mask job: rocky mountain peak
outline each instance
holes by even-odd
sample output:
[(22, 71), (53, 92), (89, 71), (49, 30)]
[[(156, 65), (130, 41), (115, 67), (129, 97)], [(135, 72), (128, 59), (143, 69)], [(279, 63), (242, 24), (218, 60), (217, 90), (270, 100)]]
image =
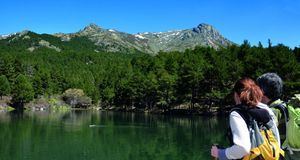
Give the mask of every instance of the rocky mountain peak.
[(24, 30), (18, 33), (16, 33), (20, 36), (26, 35), (32, 31), (29, 30)]
[(93, 23), (89, 24), (88, 26), (84, 27), (84, 29), (79, 32), (88, 33), (93, 33), (98, 32), (102, 30), (101, 27), (100, 27), (97, 25)]
[(193, 28), (193, 30), (194, 32), (207, 34), (208, 33), (213, 34), (217, 34), (218, 32), (213, 26), (205, 23), (202, 23), (197, 26), (198, 27)]

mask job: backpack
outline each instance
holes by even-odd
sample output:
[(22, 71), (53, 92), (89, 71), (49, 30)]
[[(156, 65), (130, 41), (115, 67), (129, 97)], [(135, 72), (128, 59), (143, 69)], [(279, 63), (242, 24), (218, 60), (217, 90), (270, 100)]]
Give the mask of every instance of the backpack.
[[(247, 155), (243, 157), (243, 160), (277, 160), (284, 159), (284, 152), (280, 147), (279, 143), (278, 143), (275, 135), (271, 129), (274, 124), (270, 117), (267, 123), (263, 123), (258, 121), (248, 112), (250, 110), (246, 110), (239, 107), (240, 108), (233, 108), (230, 112), (235, 111), (239, 113), (246, 123), (249, 129), (251, 145), (250, 154)], [(266, 113), (267, 111), (263, 109), (260, 110), (264, 110)]]
[(280, 135), (280, 139), (282, 143), (286, 140), (287, 122), (288, 124), (289, 118), (289, 114), (287, 106), (287, 104), (279, 99), (270, 104), (270, 107), (274, 113), (276, 117), (277, 125)]
[(289, 119), (286, 124), (286, 139), (284, 143), (283, 142), (283, 147), (287, 148), (290, 152), (290, 154), (293, 154), (293, 151), (300, 151), (300, 94), (295, 94), (295, 95), (287, 104), (287, 108), (289, 116)]

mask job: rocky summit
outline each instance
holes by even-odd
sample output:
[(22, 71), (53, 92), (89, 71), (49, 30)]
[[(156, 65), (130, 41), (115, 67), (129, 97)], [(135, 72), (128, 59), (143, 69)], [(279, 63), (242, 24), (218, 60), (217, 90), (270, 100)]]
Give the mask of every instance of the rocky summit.
[(146, 40), (148, 45), (153, 52), (156, 53), (161, 50), (162, 51), (183, 51), (186, 49), (191, 49), (195, 47), (196, 46), (209, 46), (214, 48), (217, 49), (221, 47), (225, 47), (232, 44), (232, 42), (231, 42), (225, 38), (215, 29), (210, 25), (206, 24), (201, 24), (196, 27), (192, 29), (181, 30), (165, 32), (153, 33), (145, 33), (137, 34), (137, 36)]

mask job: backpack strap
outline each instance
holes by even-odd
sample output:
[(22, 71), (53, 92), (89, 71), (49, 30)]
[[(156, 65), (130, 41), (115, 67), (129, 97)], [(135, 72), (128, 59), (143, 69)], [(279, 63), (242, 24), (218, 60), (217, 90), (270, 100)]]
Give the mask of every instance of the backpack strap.
[(279, 102), (281, 103), (270, 105), (271, 109), (272, 108), (278, 109), (283, 116), (284, 116), (286, 124), (289, 120), (289, 115), (288, 110), (286, 106), (286, 103), (284, 102)]
[[(249, 116), (246, 111), (246, 108), (245, 107), (241, 105), (236, 105), (238, 106), (234, 106), (230, 111), (229, 114), (233, 112), (234, 111), (235, 111), (242, 117), (246, 124), (249, 131), (250, 123)], [(229, 124), (228, 126), (228, 130), (227, 128), (226, 136), (229, 141), (229, 142), (232, 146), (234, 144), (233, 141), (233, 135)]]
[(250, 121), (250, 117), (248, 116), (250, 116), (247, 112), (247, 110), (245, 106), (239, 105), (237, 106), (236, 106), (230, 110), (230, 113), (234, 111), (236, 111), (243, 119), (247, 125), (248, 129), (249, 127)]
[(284, 119), (284, 124), (283, 122), (280, 126), (280, 121), (283, 119), (281, 117), (279, 120), (277, 116), (278, 122), (278, 124), (279, 126), (277, 126), (280, 132), (280, 138), (282, 142), (281, 147), (283, 148), (287, 148), (290, 152), (292, 155), (292, 151), (289, 146), (290, 145), (284, 145), (284, 143), (287, 139), (288, 135), (288, 128), (289, 114), (287, 106), (286, 108), (286, 103), (282, 101), (278, 100), (281, 102), (272, 104), (271, 103), (270, 107), (275, 109), (279, 110)]
[(246, 123), (249, 129), (249, 126), (253, 120), (258, 121), (256, 122), (260, 125), (258, 126), (266, 126), (268, 128), (272, 127), (270, 123), (271, 122), (271, 118), (270, 116), (266, 117), (265, 114), (267, 114), (269, 115), (267, 111), (265, 109), (257, 108), (250, 108), (246, 106), (242, 105), (237, 105), (239, 106), (236, 106), (230, 110), (230, 113), (234, 111), (236, 111), (243, 119)]
[[(270, 129), (273, 127), (273, 124), (270, 116), (267, 110), (259, 108), (249, 108), (245, 106), (237, 106), (232, 109), (231, 109), (230, 113), (234, 111), (236, 111), (243, 119), (246, 123), (248, 128), (249, 129), (251, 125), (253, 125), (254, 121), (253, 123), (254, 119), (259, 127), (259, 128), (263, 128)], [(268, 116), (265, 115), (267, 114)]]

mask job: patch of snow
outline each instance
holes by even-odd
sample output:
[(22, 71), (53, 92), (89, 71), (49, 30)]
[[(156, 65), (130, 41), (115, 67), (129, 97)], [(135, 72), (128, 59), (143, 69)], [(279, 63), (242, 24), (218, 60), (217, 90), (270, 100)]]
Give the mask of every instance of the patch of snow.
[(12, 33), (10, 34), (6, 34), (0, 35), (0, 37), (5, 39), (12, 36), (18, 34), (16, 33)]
[(107, 30), (111, 32), (117, 32), (115, 30), (111, 29)]
[(136, 37), (142, 39), (147, 39), (141, 35), (137, 34), (138, 35), (133, 35)]
[(3, 34), (5, 35), (0, 35), (0, 36), (4, 38), (5, 37), (7, 37), (11, 35), (9, 34)]
[(156, 32), (152, 34), (158, 35), (164, 33), (162, 32)]

